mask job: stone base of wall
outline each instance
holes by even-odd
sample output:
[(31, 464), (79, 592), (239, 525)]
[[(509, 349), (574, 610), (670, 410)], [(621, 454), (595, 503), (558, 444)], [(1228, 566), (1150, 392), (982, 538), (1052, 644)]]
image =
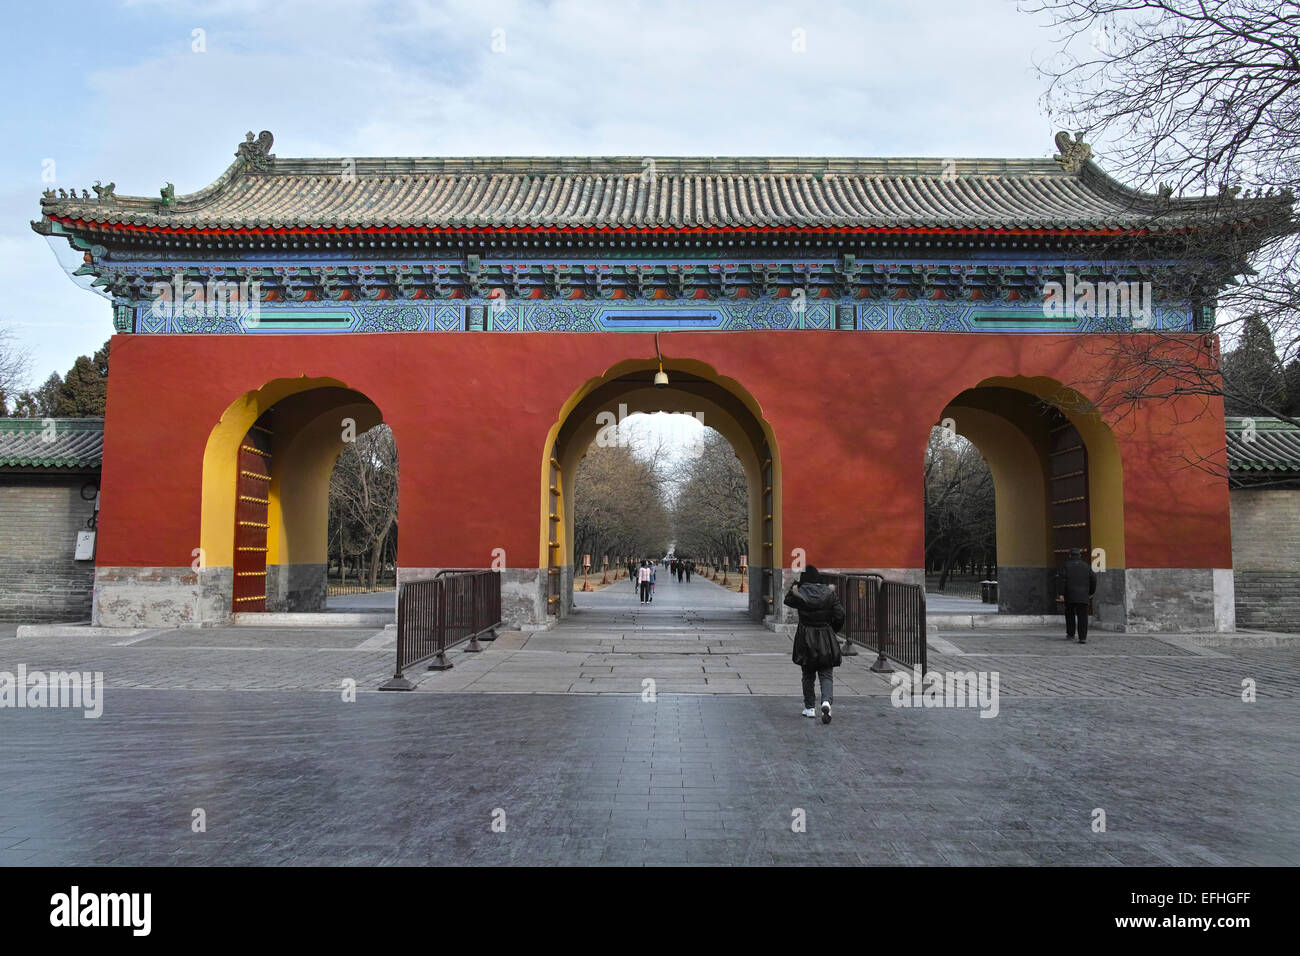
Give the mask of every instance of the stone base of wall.
[(762, 591), (763, 583), (763, 568), (748, 566), (748, 579), (746, 585), (748, 589), (748, 596), (747, 608), (749, 616), (753, 621), (762, 622), (766, 611), (764, 604)]
[(92, 562), (74, 562), (68, 559), (44, 558), (0, 557), (0, 622), (25, 624), (46, 623), (76, 623), (90, 620), (93, 599), (94, 569)]
[(1106, 573), (1123, 576), (1124, 621), (1119, 629), (1136, 632), (1153, 631), (1182, 631), (1231, 632), (1235, 627), (1233, 575), (1230, 569), (1125, 569)]
[[(1119, 631), (1186, 631), (1229, 632), (1234, 630), (1231, 572), (1223, 569), (1112, 569), (1097, 572), (1097, 586), (1092, 603), (1094, 620), (1100, 628)], [(1050, 568), (999, 567), (999, 611), (1003, 613), (1030, 614), (1061, 614), (1063, 609), (1056, 599), (1055, 570)]]
[(1055, 600), (1055, 572), (1054, 568), (1024, 566), (998, 566), (998, 609), (1000, 613), (1017, 614), (1051, 614), (1060, 609)]
[[(1237, 572), (1238, 598), (1231, 569), (1117, 569), (1099, 573), (1093, 611), (1099, 627), (1120, 631), (1174, 631), (1233, 632), (1239, 613), (1243, 626), (1300, 631), (1300, 576), (1278, 572)], [(231, 623), (232, 568), (206, 568), (196, 573), (189, 566), (176, 568), (99, 567), (95, 572), (90, 614), (93, 625), (111, 627), (221, 626)], [(503, 628), (533, 630), (553, 626), (558, 616), (547, 614), (547, 575), (545, 569), (526, 568), (501, 570)], [(1054, 613), (1056, 608), (1050, 568), (1001, 568), (999, 595), (999, 611), (1014, 613)], [(307, 612), (324, 610), (324, 566), (304, 565), (276, 570), (275, 587), (287, 584), (286, 606), (270, 609)], [(777, 570), (774, 613), (762, 619), (774, 625), (795, 624), (796, 614), (780, 602), (800, 573), (788, 568)], [(832, 571), (881, 573), (886, 579), (924, 586), (923, 569), (887, 568), (826, 569)], [(78, 615), (51, 605), (46, 592), (46, 607), (16, 620), (26, 623), (78, 620)], [(398, 586), (436, 576), (438, 568), (398, 568)], [(750, 569), (750, 615), (761, 614), (761, 569)], [(573, 568), (565, 567), (562, 573), (561, 606), (565, 615), (573, 608)]]
[(92, 622), (95, 626), (116, 627), (168, 627), (221, 625), (230, 622), (233, 588), (233, 568), (205, 568), (196, 573), (190, 566), (152, 568), (99, 566), (95, 574)]
[(293, 565), (267, 565), (267, 612), (319, 613), (327, 611), (327, 581), (325, 564), (297, 564)]
[(1236, 570), (1234, 574), (1235, 586), (1235, 612), (1238, 626), (1243, 628), (1300, 633), (1300, 571)]

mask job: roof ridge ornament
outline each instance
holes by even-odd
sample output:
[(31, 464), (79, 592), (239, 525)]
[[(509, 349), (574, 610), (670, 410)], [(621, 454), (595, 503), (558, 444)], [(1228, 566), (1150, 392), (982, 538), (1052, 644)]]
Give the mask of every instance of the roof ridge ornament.
[(270, 152), (274, 139), (273, 134), (266, 130), (262, 130), (255, 140), (253, 131), (246, 132), (245, 142), (238, 144), (236, 157), (251, 169), (258, 171), (267, 171), (274, 162), (275, 156)]
[(1055, 142), (1059, 155), (1053, 158), (1066, 172), (1077, 174), (1093, 156), (1091, 146), (1083, 141), (1083, 131), (1077, 132), (1072, 141), (1067, 131), (1059, 131), (1055, 137)]

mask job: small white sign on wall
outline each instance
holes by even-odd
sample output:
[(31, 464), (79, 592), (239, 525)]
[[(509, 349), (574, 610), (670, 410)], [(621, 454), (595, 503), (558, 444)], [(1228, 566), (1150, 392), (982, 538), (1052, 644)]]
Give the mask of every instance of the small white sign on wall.
[(77, 532), (74, 560), (90, 560), (94, 558), (94, 553), (96, 533), (95, 531), (86, 530)]

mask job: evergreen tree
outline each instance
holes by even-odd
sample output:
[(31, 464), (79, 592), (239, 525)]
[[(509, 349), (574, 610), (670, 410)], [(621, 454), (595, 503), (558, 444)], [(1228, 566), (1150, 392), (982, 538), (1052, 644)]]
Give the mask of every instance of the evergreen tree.
[(1271, 330), (1259, 316), (1250, 316), (1244, 320), (1241, 339), (1237, 348), (1223, 357), (1222, 365), (1225, 411), (1230, 415), (1245, 415), (1276, 414), (1285, 410), (1287, 393), (1285, 377), (1276, 350)]
[(1294, 417), (1300, 415), (1300, 357), (1292, 360), (1286, 366), (1284, 374), (1284, 380), (1286, 395), (1286, 414)]
[(12, 411), (13, 417), (32, 418), (54, 417), (58, 391), (64, 380), (56, 373), (52, 373), (41, 387), (34, 391), (23, 391), (19, 396)]
[[(108, 357), (108, 342), (91, 357), (82, 356), (77, 359), (73, 367), (55, 389), (51, 413), (52, 417), (104, 417), (107, 393)], [(42, 392), (53, 384), (53, 377), (42, 388)]]

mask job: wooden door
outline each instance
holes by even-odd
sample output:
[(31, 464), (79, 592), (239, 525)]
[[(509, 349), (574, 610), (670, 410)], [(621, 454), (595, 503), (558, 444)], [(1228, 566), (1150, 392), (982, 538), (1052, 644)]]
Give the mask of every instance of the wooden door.
[(1058, 413), (1058, 420), (1051, 429), (1049, 443), (1049, 492), (1053, 555), (1056, 568), (1061, 569), (1071, 548), (1079, 548), (1086, 562), (1091, 560), (1088, 473), (1088, 460), (1086, 447), (1076, 427)]
[(241, 442), (238, 458), (236, 490), (234, 541), (234, 580), (232, 610), (236, 612), (260, 612), (266, 610), (266, 591), (269, 517), (269, 493), (272, 471), (271, 442), (273, 434), (271, 424), (273, 410), (267, 410), (250, 429)]

